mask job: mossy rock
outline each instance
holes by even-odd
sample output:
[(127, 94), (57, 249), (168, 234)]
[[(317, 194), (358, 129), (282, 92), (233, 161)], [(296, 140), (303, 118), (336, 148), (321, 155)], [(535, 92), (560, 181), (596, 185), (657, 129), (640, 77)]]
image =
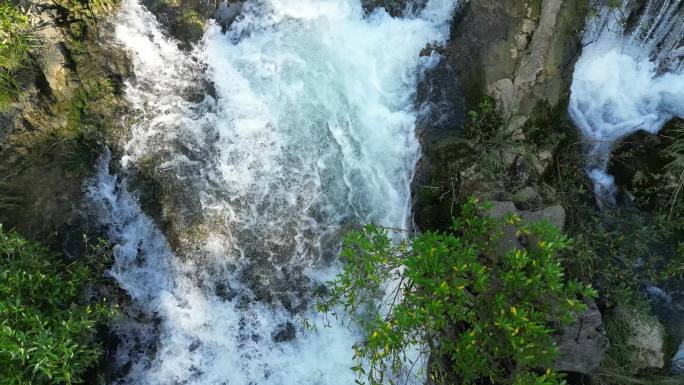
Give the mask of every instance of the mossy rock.
[(169, 33), (180, 42), (182, 48), (189, 49), (202, 38), (207, 20), (215, 16), (217, 8), (217, 3), (207, 0), (146, 0), (142, 3), (145, 4)]

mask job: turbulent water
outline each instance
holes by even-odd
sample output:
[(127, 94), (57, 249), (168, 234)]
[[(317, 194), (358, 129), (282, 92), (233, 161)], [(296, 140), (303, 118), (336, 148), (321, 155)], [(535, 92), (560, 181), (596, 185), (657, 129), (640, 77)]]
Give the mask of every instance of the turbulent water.
[[(410, 181), (420, 151), (415, 135), (414, 93), (420, 72), (437, 63), (438, 56), (418, 56), (426, 44), (447, 39), (454, 0), (429, 0), (422, 11), (394, 19), (381, 9), (366, 16), (358, 0), (275, 0), (247, 1), (242, 15), (224, 35), (218, 26), (210, 26), (191, 55), (178, 49), (177, 43), (165, 36), (153, 15), (133, 0), (124, 0), (116, 36), (131, 53), (136, 74), (127, 86), (127, 96), (136, 111), (130, 135), (126, 138), (119, 176), (109, 172), (109, 159), (105, 157), (88, 192), (115, 244), (115, 261), (111, 273), (134, 300), (127, 318), (117, 327), (122, 339), (116, 364), (128, 371), (123, 384), (353, 384), (351, 346), (359, 337), (344, 324), (316, 331), (305, 331), (297, 321), (298, 314), (311, 315), (307, 293), (314, 281), (330, 276), (329, 259), (334, 253), (339, 232), (348, 224), (372, 222), (395, 227), (409, 228)], [(143, 169), (162, 184), (162, 216), (168, 220), (164, 232), (142, 212), (136, 194), (130, 192), (128, 180)], [(288, 321), (295, 325), (297, 339), (277, 343), (273, 337)], [(174, 248), (166, 240), (172, 234)]]
[(608, 162), (613, 145), (622, 138), (639, 130), (657, 133), (672, 117), (684, 117), (684, 2), (680, 0), (649, 0), (645, 2), (634, 0), (626, 0), (621, 8), (613, 9), (604, 6), (598, 15), (590, 17), (584, 40), (585, 47), (575, 69), (571, 91), (569, 111), (574, 122), (581, 131), (587, 143), (588, 151), (588, 170), (590, 177), (594, 180), (597, 197), (605, 204), (614, 204), (615, 188), (613, 177), (607, 174)]

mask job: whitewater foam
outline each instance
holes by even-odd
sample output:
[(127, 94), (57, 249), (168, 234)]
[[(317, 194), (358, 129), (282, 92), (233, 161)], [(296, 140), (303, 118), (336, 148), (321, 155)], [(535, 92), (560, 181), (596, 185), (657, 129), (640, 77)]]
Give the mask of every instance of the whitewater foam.
[[(422, 12), (396, 19), (381, 10), (365, 16), (358, 0), (277, 0), (246, 2), (241, 16), (224, 35), (216, 25), (209, 26), (201, 43), (189, 54), (178, 49), (178, 43), (165, 36), (155, 18), (135, 0), (125, 0), (117, 29), (117, 37), (131, 53), (136, 75), (127, 85), (127, 97), (138, 113), (125, 144), (120, 178), (111, 174), (105, 157), (89, 192), (115, 245), (115, 261), (111, 273), (134, 300), (129, 317), (118, 326), (122, 339), (118, 364), (132, 364), (122, 384), (354, 384), (352, 345), (361, 337), (354, 329), (340, 324), (315, 332), (304, 329), (297, 321), (298, 316), (312, 317), (309, 309), (296, 316), (283, 303), (307, 304), (308, 279), (320, 282), (325, 254), (334, 253), (336, 233), (348, 223), (373, 222), (395, 227), (409, 228), (410, 182), (419, 154), (413, 98), (420, 70), (434, 64), (435, 57), (418, 57), (426, 43), (446, 40), (454, 1), (430, 0)], [(168, 200), (184, 207), (164, 207), (182, 212), (171, 229), (178, 244), (173, 250), (155, 223), (141, 211), (136, 195), (128, 191), (126, 176), (143, 166), (163, 181)], [(295, 324), (297, 339), (277, 343), (271, 336), (288, 321)], [(269, 290), (276, 300), (262, 302), (259, 290)], [(201, 93), (208, 82), (216, 89), (212, 96)], [(293, 280), (303, 287), (282, 287)]]
[(684, 43), (684, 11), (681, 0), (648, 1), (633, 29), (628, 28), (630, 21), (625, 19), (635, 8), (635, 1), (626, 1), (621, 9), (604, 8), (599, 16), (589, 20), (584, 40), (586, 45), (576, 65), (573, 79), (569, 109), (570, 116), (585, 138), (588, 150), (587, 169), (595, 184), (595, 191), (600, 202), (614, 205), (616, 188), (613, 179), (607, 172), (610, 155), (615, 142), (639, 130), (656, 133), (673, 117), (684, 117), (684, 70), (679, 45)]

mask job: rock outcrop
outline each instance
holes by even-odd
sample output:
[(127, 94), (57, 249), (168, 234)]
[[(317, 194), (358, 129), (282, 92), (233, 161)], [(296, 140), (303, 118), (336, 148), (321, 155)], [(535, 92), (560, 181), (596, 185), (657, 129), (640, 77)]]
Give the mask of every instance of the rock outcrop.
[(565, 327), (557, 338), (557, 342), (560, 353), (559, 358), (554, 362), (553, 369), (560, 371), (588, 374), (598, 368), (606, 354), (609, 343), (604, 327), (601, 314), (595, 303), (591, 303), (586, 310), (582, 314), (578, 315), (576, 322), (572, 325)]
[(664, 367), (665, 363), (664, 353), (665, 347), (665, 330), (662, 324), (654, 316), (642, 314), (637, 311), (629, 309), (621, 308), (617, 310), (618, 316), (624, 321), (628, 329), (628, 336), (625, 342), (631, 349), (633, 353), (631, 359), (633, 368), (637, 370), (650, 369), (660, 369)]
[(565, 1), (561, 0), (519, 1), (482, 0), (466, 2), (453, 32), (453, 38), (447, 48), (447, 59), (456, 70), (465, 90), (469, 107), (474, 108), (483, 96), (488, 95), (495, 99), (502, 116), (512, 130), (520, 129), (531, 119), (540, 118), (546, 113), (542, 110), (554, 109), (563, 103), (568, 97), (573, 65), (581, 50), (580, 36), (584, 26), (587, 5), (585, 1), (575, 0)]
[(77, 2), (32, 0), (20, 4), (25, 9), (40, 45), (33, 50), (34, 61), (15, 74), (20, 90), (7, 110), (0, 114), (0, 222), (7, 228), (15, 228), (27, 238), (40, 241), (73, 257), (79, 256), (84, 244), (83, 234), (89, 232), (81, 202), (83, 182), (92, 171), (95, 159), (104, 142), (116, 129), (125, 106), (122, 100), (123, 79), (128, 72), (128, 62), (124, 54), (111, 45), (110, 27), (104, 14), (110, 14), (116, 10), (106, 7), (98, 9)]
[[(604, 326), (602, 316), (595, 302), (591, 302), (583, 313), (578, 314), (574, 323), (561, 329), (560, 334), (555, 337), (560, 354), (553, 366), (554, 370), (568, 372), (587, 374), (598, 368), (606, 354), (609, 346), (609, 342)], [(561, 205), (553, 205), (537, 211), (525, 211), (517, 209), (513, 202), (500, 202), (494, 201), (486, 214), (495, 218), (504, 218), (510, 214), (514, 214), (526, 221), (546, 220), (561, 230), (565, 225), (565, 211)], [(503, 232), (497, 252), (503, 254), (512, 249), (525, 249), (514, 226), (505, 226)]]
[(523, 220), (531, 222), (543, 220), (547, 221), (559, 229), (563, 229), (565, 225), (565, 211), (563, 207), (559, 205), (552, 205), (536, 211), (526, 211), (517, 209), (514, 202), (504, 202), (494, 201), (491, 208), (487, 214), (495, 218), (504, 218), (509, 214), (514, 214), (518, 216)]
[[(562, 206), (558, 205), (550, 206), (541, 210), (535, 211), (525, 211), (517, 209), (514, 203), (509, 201), (505, 202), (493, 201), (489, 210), (484, 214), (494, 218), (503, 219), (512, 214), (517, 216), (526, 222), (531, 222), (544, 220), (561, 229), (565, 226), (565, 211)], [(512, 225), (508, 225), (503, 228), (503, 233), (501, 238), (497, 247), (497, 253), (504, 256), (508, 251), (513, 249), (524, 250), (525, 246), (524, 242), (519, 236), (517, 227)]]
[[(578, 0), (511, 1), (484, 0), (465, 2), (458, 11), (454, 21), (451, 39), (445, 48), (437, 50), (444, 56), (443, 71), (436, 73), (438, 81), (430, 79), (436, 75), (428, 72), (423, 83), (431, 86), (431, 92), (418, 93), (418, 104), (437, 104), (424, 95), (442, 97), (440, 104), (452, 112), (445, 120), (434, 119), (422, 122), (419, 128), (424, 154), (414, 179), (414, 208), (415, 220), (419, 228), (442, 228), (448, 225), (454, 210), (465, 197), (474, 195), (486, 200), (513, 201), (520, 210), (536, 210), (558, 203), (555, 191), (545, 183), (545, 177), (551, 170), (556, 152), (565, 134), (558, 123), (565, 114), (574, 64), (581, 51), (580, 39), (586, 13), (586, 2)], [(462, 89), (461, 93), (440, 92), (441, 87)], [(465, 115), (464, 110), (475, 111), (475, 115)], [(444, 82), (445, 72), (450, 80)]]
[(189, 49), (202, 38), (206, 22), (211, 18), (216, 16), (220, 2), (212, 0), (143, 0), (142, 3), (154, 14), (170, 35), (176, 39), (185, 49)]

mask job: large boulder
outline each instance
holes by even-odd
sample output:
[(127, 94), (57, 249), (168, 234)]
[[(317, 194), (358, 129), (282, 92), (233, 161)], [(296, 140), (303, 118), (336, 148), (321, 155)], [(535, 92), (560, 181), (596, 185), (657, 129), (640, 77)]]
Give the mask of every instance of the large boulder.
[[(526, 222), (531, 222), (545, 220), (560, 229), (563, 229), (565, 222), (565, 211), (561, 205), (554, 205), (535, 211), (526, 211), (517, 209), (514, 203), (509, 201), (503, 202), (497, 201), (493, 201), (489, 210), (483, 214), (490, 216), (494, 218), (502, 219), (512, 214), (516, 215)], [(509, 250), (516, 249), (523, 250), (525, 247), (519, 236), (516, 226), (508, 225), (504, 227), (502, 236), (497, 247), (497, 252), (500, 256), (506, 254)]]
[[(579, 314), (573, 324), (563, 328), (556, 338), (556, 342), (559, 348), (560, 355), (553, 366), (554, 370), (589, 374), (599, 366), (607, 351), (609, 343), (603, 323), (602, 316), (596, 304), (592, 301), (583, 313)], [(552, 205), (536, 211), (526, 211), (517, 209), (513, 202), (500, 202), (494, 201), (486, 214), (496, 218), (504, 218), (512, 213), (527, 221), (545, 220), (562, 230), (565, 224), (565, 211), (561, 205)], [(506, 226), (497, 252), (503, 254), (514, 248), (520, 249), (524, 248), (514, 226)]]
[(601, 314), (595, 303), (592, 302), (584, 312), (578, 316), (575, 323), (563, 329), (561, 334), (556, 339), (560, 353), (553, 366), (554, 370), (561, 371), (589, 374), (599, 366), (607, 351), (609, 343), (604, 327)]
[(624, 321), (628, 329), (628, 335), (625, 343), (631, 348), (633, 353), (631, 358), (632, 366), (635, 370), (651, 369), (662, 369), (665, 364), (664, 349), (665, 351), (665, 329), (658, 319), (651, 315), (643, 314), (641, 312), (622, 307), (616, 310), (617, 316)]

